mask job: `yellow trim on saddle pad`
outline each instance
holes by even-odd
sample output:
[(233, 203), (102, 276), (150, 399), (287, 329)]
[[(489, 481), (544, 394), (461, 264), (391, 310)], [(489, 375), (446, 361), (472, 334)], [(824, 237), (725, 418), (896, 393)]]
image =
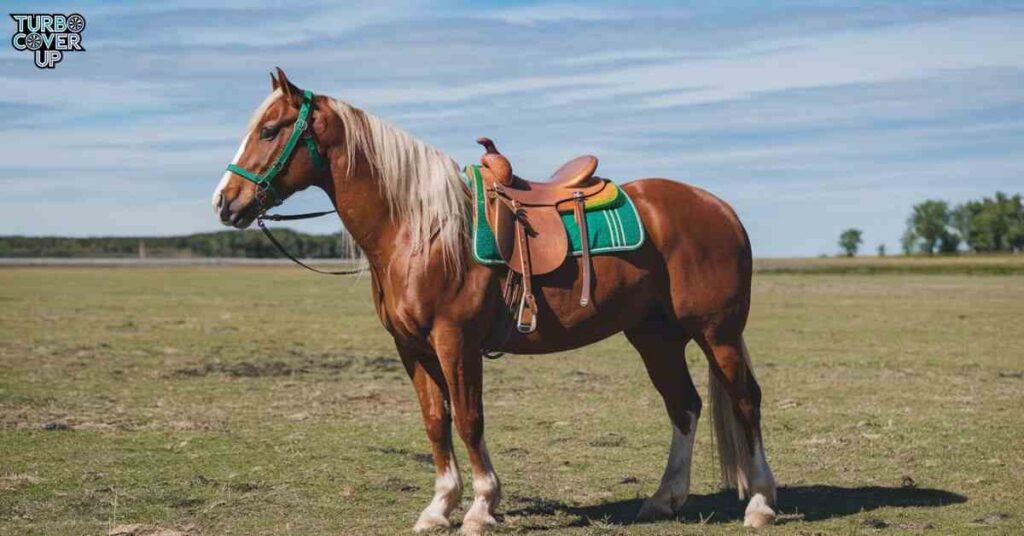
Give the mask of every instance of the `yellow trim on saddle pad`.
[[(618, 200), (620, 193), (618, 185), (614, 183), (610, 182), (602, 191), (597, 194), (585, 199), (585, 211), (599, 210), (611, 206)], [(560, 213), (574, 212), (573, 202), (569, 201), (561, 203), (558, 207)]]

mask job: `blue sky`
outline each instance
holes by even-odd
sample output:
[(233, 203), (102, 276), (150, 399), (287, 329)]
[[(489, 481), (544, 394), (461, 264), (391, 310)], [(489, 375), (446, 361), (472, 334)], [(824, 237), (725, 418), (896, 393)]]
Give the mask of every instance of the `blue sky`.
[[(376, 2), (357, 7), (329, 1), (265, 2), (184, 0), (156, 2), (7, 2), (8, 12), (79, 12), (87, 18), (83, 53), (69, 54), (55, 70), (36, 70), (28, 53), (1, 46), (0, 147), (0, 234), (162, 235), (222, 229), (209, 206), (209, 196), (240, 141), (247, 118), (269, 90), (268, 72), (279, 64), (299, 86), (341, 98), (389, 120), (468, 164), (479, 156), (476, 136), (492, 136), (524, 176), (541, 178), (570, 156), (590, 151), (601, 156), (600, 174), (619, 180), (663, 176), (699, 185), (731, 202), (749, 230), (756, 256), (835, 254), (838, 234), (847, 227), (863, 228), (866, 251), (883, 242), (894, 252), (911, 204), (928, 197), (956, 202), (1001, 190), (1024, 191), (1024, 5), (998, 2), (903, 3), (710, 3), (681, 7), (675, 3)], [(291, 210), (326, 207), (326, 196), (311, 190), (288, 202)], [(336, 221), (301, 225), (311, 232), (333, 232)]]

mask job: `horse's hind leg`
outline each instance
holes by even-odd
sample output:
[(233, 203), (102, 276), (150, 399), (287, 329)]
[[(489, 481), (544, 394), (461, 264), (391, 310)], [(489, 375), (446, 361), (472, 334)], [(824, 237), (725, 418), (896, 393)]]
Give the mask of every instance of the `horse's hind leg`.
[(736, 487), (740, 498), (751, 497), (745, 512), (744, 525), (755, 528), (770, 524), (775, 518), (776, 484), (765, 457), (760, 426), (761, 391), (753, 372), (747, 348), (739, 330), (716, 326), (704, 330), (704, 340), (699, 341), (709, 360), (709, 393), (723, 479), (727, 487)]
[(684, 354), (685, 347), (689, 339), (678, 325), (660, 316), (653, 316), (639, 326), (625, 332), (629, 341), (640, 353), (652, 382), (662, 397), (672, 425), (672, 439), (667, 463), (658, 490), (643, 504), (637, 519), (646, 520), (670, 518), (680, 511), (688, 495), (690, 484), (690, 469), (697, 422), (701, 411), (701, 401), (688, 370)]

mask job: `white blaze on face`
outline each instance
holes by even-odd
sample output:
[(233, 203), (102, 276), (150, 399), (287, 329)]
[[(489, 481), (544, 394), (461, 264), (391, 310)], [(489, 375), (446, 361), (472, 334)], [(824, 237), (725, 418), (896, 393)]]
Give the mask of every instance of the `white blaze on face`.
[[(212, 196), (212, 204), (215, 210), (217, 209), (218, 202), (221, 192), (226, 186), (232, 174), (230, 171), (225, 171)], [(231, 162), (231, 164), (237, 164), (247, 144), (249, 137), (248, 133), (242, 141)]]
[[(249, 138), (256, 127), (257, 123), (263, 116), (271, 105), (284, 94), (278, 89), (270, 93), (251, 116), (247, 129), (248, 133), (242, 141), (231, 163), (237, 165), (238, 161), (243, 153)], [(226, 186), (232, 174), (232, 173), (226, 170), (213, 193), (211, 201), (216, 211), (219, 196)]]

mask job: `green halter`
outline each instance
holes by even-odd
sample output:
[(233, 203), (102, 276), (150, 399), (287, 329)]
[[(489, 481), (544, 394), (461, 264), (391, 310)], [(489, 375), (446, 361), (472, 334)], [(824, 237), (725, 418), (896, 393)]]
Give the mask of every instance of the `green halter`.
[(280, 203), (282, 199), (272, 182), (284, 168), (293, 155), (295, 149), (300, 139), (304, 138), (305, 144), (314, 164), (319, 168), (326, 167), (326, 162), (316, 145), (309, 122), (311, 112), (313, 95), (311, 91), (305, 90), (303, 96), (303, 102), (291, 133), (281, 153), (269, 168), (259, 175), (233, 164), (228, 164), (227, 170), (234, 173), (255, 184), (263, 192), (269, 192), (273, 197), (273, 204), (268, 206), (274, 206)]

